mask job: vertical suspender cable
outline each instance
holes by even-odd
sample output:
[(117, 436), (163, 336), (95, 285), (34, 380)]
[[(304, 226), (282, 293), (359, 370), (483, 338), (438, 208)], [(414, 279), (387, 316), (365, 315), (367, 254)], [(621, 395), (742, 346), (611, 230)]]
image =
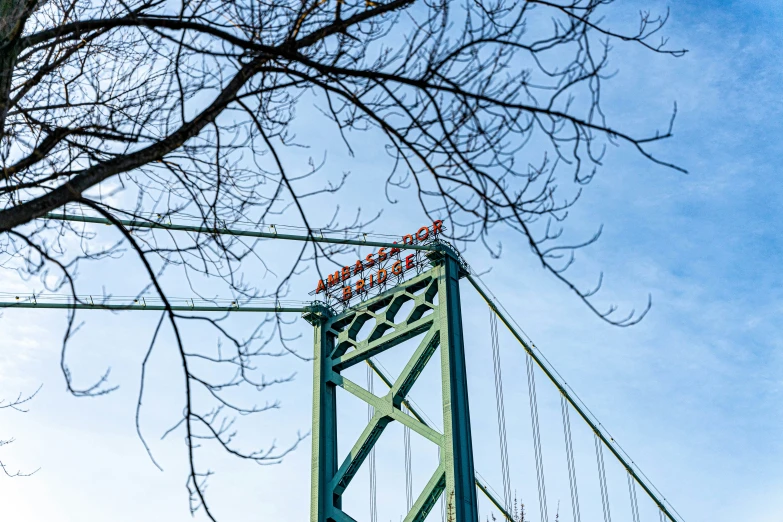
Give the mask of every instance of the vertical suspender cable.
[(531, 418), (535, 461), (537, 477), (541, 522), (548, 522), (548, 518), (545, 486), (543, 462), (541, 448), (540, 432), (537, 405), (537, 399), (533, 363), (532, 358), (528, 356), (526, 360)]
[[(442, 522), (446, 522), (445, 500), (446, 494), (445, 488), (440, 496), (441, 518)], [(441, 448), (438, 444), (438, 463), (440, 466), (441, 458)]]
[(561, 395), (561, 407), (563, 422), (567, 461), (570, 489), (573, 518), (574, 522), (580, 522), (581, 518), (576, 479), (575, 464), (573, 451), (571, 431), (569, 411), (569, 405), (564, 395)]
[(595, 449), (599, 476), (599, 482), (604, 518), (604, 522), (611, 522), (608, 493), (605, 472), (603, 454), (601, 442), (597, 434), (594, 434)]
[[(404, 457), (406, 489), (406, 507), (407, 505), (406, 515), (410, 512), (413, 503), (412, 482), (412, 469), (411, 452), (410, 429), (407, 425), (403, 427), (404, 443)], [(408, 409), (404, 404), (402, 408), (407, 415)]]
[(504, 506), (505, 510), (510, 512), (512, 502), (507, 437), (504, 404), (504, 400), (500, 356), (500, 352), (497, 319), (494, 311), (490, 306), (490, 328), (494, 373), (497, 417), (503, 486)]
[[(377, 499), (376, 468), (375, 447), (373, 446), (370, 451), (368, 458), (370, 497), (370, 522), (377, 522)], [(374, 373), (372, 367), (367, 364), (367, 388), (370, 393), (374, 393), (374, 385), (373, 381), (374, 377)], [(368, 403), (368, 422), (371, 421), (374, 414), (374, 408)]]
[(636, 492), (636, 487), (634, 479), (632, 477), (630, 472), (628, 472), (627, 477), (629, 492), (632, 514), (632, 518), (633, 522), (640, 522), (639, 514), (638, 509), (638, 502)]

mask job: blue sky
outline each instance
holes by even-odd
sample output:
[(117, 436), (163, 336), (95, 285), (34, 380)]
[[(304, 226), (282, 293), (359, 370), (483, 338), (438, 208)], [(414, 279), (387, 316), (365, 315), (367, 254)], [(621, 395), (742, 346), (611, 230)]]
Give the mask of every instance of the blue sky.
[[(666, 33), (674, 46), (690, 49), (686, 57), (672, 60), (618, 47), (612, 59), (620, 73), (604, 87), (608, 114), (648, 129), (661, 125), (676, 99), (679, 111), (674, 137), (660, 152), (690, 170), (688, 175), (653, 167), (625, 149), (611, 150), (605, 165), (570, 216), (576, 230), (588, 233), (604, 223), (603, 238), (578, 258), (587, 276), (606, 271), (605, 301), (641, 307), (650, 291), (655, 305), (646, 320), (631, 329), (611, 328), (598, 320), (534, 262), (519, 239), (501, 232), (494, 238), (504, 241), (504, 257), (494, 261), (476, 247), (465, 252), (475, 270), (493, 269), (484, 280), (571, 385), (686, 519), (780, 521), (783, 447), (782, 354), (783, 273), (780, 260), (783, 189), (778, 172), (783, 152), (783, 67), (782, 8), (775, 2), (633, 2), (622, 3), (631, 14), (643, 6), (673, 10)], [(137, 314), (92, 316), (72, 347), (72, 363), (84, 383), (110, 364), (118, 392), (97, 400), (76, 399), (65, 394), (58, 353), (64, 315), (54, 312), (7, 311), (0, 319), (0, 397), (44, 386), (26, 415), (0, 411), (0, 438), (15, 436), (16, 442), (0, 450), (0, 457), (9, 466), (41, 470), (31, 478), (0, 478), (3, 521), (188, 520), (181, 436), (157, 440), (180, 409), (177, 386), (165, 378), (175, 364), (166, 336), (156, 354), (142, 423), (165, 473), (150, 463), (134, 432), (133, 417), (139, 365), (156, 317)], [(309, 509), (309, 439), (280, 466), (262, 468), (214, 456), (210, 495), (223, 520), (305, 520)], [(486, 308), (465, 287), (464, 304), (478, 468), (499, 489)], [(244, 437), (265, 445), (275, 437), (283, 446), (297, 431), (309, 429), (311, 376), (308, 363), (290, 359), (268, 361), (268, 376), (297, 372), (295, 382), (267, 393), (283, 407), (248, 424)], [(508, 337), (503, 337), (503, 359), (515, 486), (537, 519), (525, 392), (522, 386), (523, 361)], [(539, 378), (550, 509), (560, 500), (564, 519), (569, 518), (563, 480), (556, 398)], [(402, 465), (392, 452), (401, 450), (401, 433), (394, 431), (379, 465), (388, 470), (381, 482), (381, 520), (397, 520)], [(140, 272), (127, 258), (82, 274), (83, 289), (96, 293), (109, 284), (115, 293)], [(574, 432), (582, 498), (589, 508), (595, 484), (588, 434)], [(377, 232), (404, 233), (424, 220), (414, 207), (404, 203), (388, 208)], [(362, 176), (378, 168), (370, 145), (353, 159), (338, 151), (329, 154), (329, 168)], [(428, 452), (415, 440), (417, 484), (427, 479)], [(616, 472), (609, 480), (618, 518), (628, 516)], [(26, 285), (2, 273), (0, 283), (11, 291), (24, 290)], [(413, 397), (432, 412), (427, 387), (413, 390)], [(308, 327), (301, 325), (303, 353), (310, 351)], [(345, 421), (346, 436), (360, 428), (358, 422)], [(293, 289), (305, 296), (312, 276)], [(236, 318), (237, 329), (253, 327), (250, 319)], [(341, 201), (347, 209), (354, 200), (348, 192)]]

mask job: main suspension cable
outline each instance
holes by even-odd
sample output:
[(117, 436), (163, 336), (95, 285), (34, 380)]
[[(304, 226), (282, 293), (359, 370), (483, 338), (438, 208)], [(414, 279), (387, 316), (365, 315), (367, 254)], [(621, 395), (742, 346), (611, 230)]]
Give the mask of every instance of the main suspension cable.
[(650, 479), (634, 462), (618, 442), (611, 435), (594, 414), (553, 366), (542, 351), (538, 349), (529, 337), (497, 298), (481, 280), (478, 274), (471, 270), (467, 278), (482, 298), (491, 306), (495, 307), (498, 318), (508, 329), (529, 355), (541, 368), (544, 373), (566, 397), (573, 408), (590, 427), (611, 453), (625, 468), (629, 469), (635, 481), (655, 503), (665, 516), (666, 520), (683, 522), (683, 518), (663, 495)]

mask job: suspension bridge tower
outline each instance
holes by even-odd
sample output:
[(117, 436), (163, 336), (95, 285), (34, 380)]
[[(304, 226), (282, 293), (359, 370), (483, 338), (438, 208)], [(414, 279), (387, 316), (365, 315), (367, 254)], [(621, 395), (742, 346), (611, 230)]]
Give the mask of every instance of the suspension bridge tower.
[[(355, 520), (341, 510), (341, 497), (389, 423), (397, 421), (439, 446), (440, 461), (435, 471), (405, 517), (404, 522), (423, 521), (441, 496), (445, 495), (449, 513), (455, 522), (476, 522), (478, 518), (477, 498), (472, 446), (463, 334), (460, 307), (459, 279), (468, 274), (457, 253), (449, 246), (441, 244), (442, 248), (425, 254), (433, 266), (415, 277), (338, 314), (323, 305), (304, 316), (314, 327), (314, 370), (312, 444), (311, 522), (347, 522)], [(399, 377), (390, 386), (388, 393), (380, 398), (342, 375), (342, 371), (422, 334), (423, 338)], [(417, 415), (411, 416), (401, 410), (407, 394), (439, 346), (440, 352), (442, 399), (444, 429), (441, 435)], [(337, 412), (337, 390), (338, 386), (374, 407), (374, 414), (342, 463), (338, 461)], [(366, 340), (357, 341), (357, 334), (367, 321), (376, 321)], [(406, 318), (396, 314), (407, 301), (413, 301), (413, 308)]]
[[(184, 312), (195, 313), (300, 313), (314, 328), (314, 367), (311, 486), (311, 522), (357, 522), (341, 508), (344, 494), (364, 462), (369, 459), (371, 492), (374, 484), (374, 447), (388, 425), (398, 421), (406, 430), (406, 459), (410, 458), (409, 431), (414, 431), (438, 447), (439, 460), (429, 480), (414, 500), (407, 460), (405, 522), (423, 522), (440, 498), (451, 522), (478, 522), (477, 488), (483, 493), (506, 521), (513, 522), (509, 468), (497, 326), (502, 322), (525, 353), (539, 509), (542, 522), (548, 519), (534, 368), (539, 368), (560, 394), (571, 509), (574, 522), (582, 522), (569, 411), (574, 411), (592, 433), (603, 522), (612, 522), (604, 448), (626, 476), (631, 520), (641, 522), (637, 484), (662, 522), (683, 522), (678, 513), (636, 465), (499, 304), (451, 246), (437, 238), (443, 223), (436, 220), (431, 227), (421, 227), (415, 235), (402, 236), (402, 243), (361, 239), (307, 236), (250, 230), (209, 229), (209, 233), (247, 237), (379, 248), (376, 252), (319, 282), (314, 294), (325, 292), (324, 300), (289, 306), (251, 302), (240, 307), (235, 300), (228, 306), (210, 300), (196, 305), (193, 299), (147, 305), (147, 300), (113, 303), (107, 297), (98, 303), (72, 295), (63, 299), (32, 295), (0, 303), (0, 308)], [(493, 494), (474, 469), (459, 282), (464, 276), (489, 307), (503, 482), (503, 499)], [(406, 397), (439, 348), (443, 420), (442, 433), (427, 423)], [(353, 443), (342, 463), (338, 456), (337, 401), (339, 387), (366, 403), (371, 414), (360, 436)], [(164, 224), (150, 220), (114, 220), (81, 215), (49, 215), (45, 218), (122, 227), (205, 233), (202, 226)], [(421, 339), (396, 380), (385, 375), (372, 358), (407, 342)], [(371, 373), (366, 389), (349, 379), (344, 371), (363, 362), (386, 384), (388, 391), (383, 397), (373, 392)], [(375, 499), (371, 496), (371, 513), (375, 513)], [(330, 303), (339, 303), (339, 312)]]

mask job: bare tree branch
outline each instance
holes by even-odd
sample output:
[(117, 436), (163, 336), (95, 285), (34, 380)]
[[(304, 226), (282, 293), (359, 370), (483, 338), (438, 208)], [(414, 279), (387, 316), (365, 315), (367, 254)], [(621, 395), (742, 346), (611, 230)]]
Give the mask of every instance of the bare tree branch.
[[(166, 310), (140, 350), (136, 428), (144, 450), (157, 467), (142, 427), (148, 370), (163, 332), (174, 333), (183, 412), (165, 433), (183, 433), (190, 462), (187, 481), (192, 510), (201, 509), (215, 521), (203, 489), (212, 473), (197, 449), (208, 441), (232, 456), (262, 464), (276, 463), (303, 438), (298, 433), (280, 450), (271, 440), (265, 448), (245, 448), (236, 436), (241, 418), (278, 408), (277, 400), (249, 403), (236, 400), (235, 389), (259, 395), (291, 381), (293, 376), (267, 378), (263, 372), (265, 358), (291, 354), (304, 359), (282, 314), (268, 314), (248, 335), (239, 335), (224, 320), (176, 312), (171, 308), (171, 272), (183, 276), (194, 297), (216, 302), (215, 287), (239, 306), (257, 299), (285, 300), (293, 279), (309, 268), (324, 276), (350, 248), (309, 242), (290, 254), (289, 271), (275, 269), (268, 243), (207, 232), (189, 234), (122, 226), (121, 220), (161, 222), (181, 218), (209, 230), (234, 227), (264, 229), (283, 219), (310, 238), (324, 229), (350, 237), (367, 231), (381, 213), (345, 215), (336, 198), (348, 178), (329, 179), (326, 154), (302, 167), (289, 160), (315, 144), (299, 142), (293, 130), (299, 117), (318, 130), (335, 134), (351, 158), (366, 140), (380, 143), (388, 155), (361, 181), (383, 186), (389, 205), (406, 197), (431, 218), (446, 221), (448, 238), (462, 249), (479, 242), (496, 258), (504, 248), (491, 234), (502, 229), (529, 246), (533, 257), (602, 320), (621, 327), (636, 324), (650, 310), (624, 312), (601, 300), (602, 273), (592, 288), (572, 274), (580, 252), (598, 240), (600, 232), (577, 238), (569, 212), (596, 176), (612, 175), (604, 165), (616, 147), (629, 149), (655, 168), (684, 169), (660, 156), (659, 144), (673, 136), (675, 108), (653, 132), (604, 112), (603, 86), (617, 72), (608, 65), (612, 47), (634, 45), (650, 55), (680, 56), (685, 52), (658, 38), (669, 17), (642, 12), (631, 27), (608, 27), (605, 14), (614, 9), (612, 0), (447, 1), (281, 0), (239, 0), (168, 3), (156, 0), (98, 3), (87, 0), (0, 1), (0, 266), (52, 293), (65, 288), (73, 303), (93, 302), (77, 290), (79, 268), (126, 256), (143, 270), (134, 299), (158, 299)], [(79, 397), (104, 396), (116, 388), (107, 371), (86, 381), (71, 374), (68, 346), (81, 325), (71, 308), (62, 342), (61, 365), (69, 393)], [(114, 226), (100, 228), (40, 218), (66, 209), (104, 217)], [(219, 337), (215, 346), (188, 346), (184, 332), (205, 324)], [(331, 218), (320, 219), (313, 202), (333, 201)], [(111, 288), (98, 301), (113, 299)]]

